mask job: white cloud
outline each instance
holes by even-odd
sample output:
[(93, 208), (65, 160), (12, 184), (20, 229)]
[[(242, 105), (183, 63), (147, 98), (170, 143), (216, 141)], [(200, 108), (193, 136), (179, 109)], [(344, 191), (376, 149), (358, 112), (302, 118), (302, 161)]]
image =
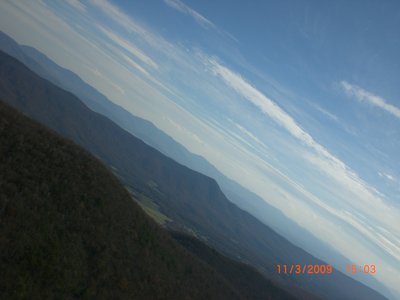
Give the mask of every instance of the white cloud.
[(378, 223), (384, 223), (400, 236), (400, 212), (386, 204), (382, 196), (375, 188), (370, 186), (365, 182), (352, 170), (343, 162), (333, 155), (325, 148), (314, 140), (311, 135), (301, 128), (293, 118), (276, 104), (236, 73), (224, 66), (223, 66), (213, 59), (208, 59), (208, 63), (214, 73), (218, 76), (229, 86), (247, 100), (254, 104), (258, 108), (266, 115), (284, 128), (294, 137), (313, 150), (314, 153), (309, 152), (305, 152), (304, 158), (317, 167), (324, 174), (335, 181), (340, 187), (346, 191), (358, 201), (356, 202), (348, 198), (348, 204), (367, 214), (371, 218)]
[(118, 58), (120, 58), (126, 63), (135, 69), (139, 70), (141, 72), (148, 77), (151, 78), (151, 77), (147, 71), (137, 63), (129, 57), (123, 53), (118, 53)]
[(351, 84), (346, 81), (341, 81), (340, 84), (343, 89), (348, 95), (353, 96), (360, 102), (366, 102), (374, 106), (384, 110), (387, 112), (400, 119), (400, 108), (397, 107), (389, 103), (381, 97), (373, 94), (374, 93), (369, 92), (362, 88), (355, 85)]
[(328, 111), (317, 105), (314, 105), (315, 108), (330, 119), (338, 123), (340, 122), (337, 116)]
[(125, 94), (125, 93), (124, 89), (112, 81), (109, 81), (109, 82), (119, 93), (124, 94)]
[(397, 181), (396, 180), (395, 177), (392, 176), (392, 175), (382, 172), (378, 172), (378, 174), (379, 176), (387, 179), (393, 182)]
[[(106, 0), (91, 0), (91, 3), (96, 7), (101, 10), (103, 14), (130, 33), (133, 33), (135, 37), (138, 37), (146, 43), (154, 51), (158, 51), (158, 55), (163, 55), (173, 60), (180, 65), (189, 69), (193, 68), (192, 59), (186, 54), (186, 49), (182, 49), (175, 45), (169, 42), (159, 35), (156, 34), (135, 22), (130, 16), (126, 14), (117, 7)], [(164, 65), (169, 61), (163, 61)]]
[(107, 29), (102, 26), (98, 26), (101, 30), (108, 38), (121, 47), (136, 57), (149, 66), (157, 70), (158, 66), (148, 55), (144, 54), (141, 50), (136, 47), (130, 42), (111, 31)]
[(86, 7), (81, 1), (77, 0), (66, 0), (66, 4), (67, 3), (76, 9), (81, 12), (86, 12)]
[(192, 17), (198, 24), (207, 29), (212, 28), (216, 29), (216, 26), (209, 20), (191, 8), (185, 4), (178, 0), (164, 0), (165, 3), (172, 8), (173, 8), (179, 11)]
[(237, 38), (235, 37), (231, 34), (219, 28), (212, 22), (205, 17), (194, 10), (190, 7), (179, 0), (164, 0), (165, 3), (172, 8), (178, 11), (191, 17), (202, 27), (206, 29), (212, 29), (219, 33), (220, 34), (228, 37), (232, 40), (236, 42), (238, 42)]
[(114, 21), (126, 29), (126, 30), (138, 33), (144, 33), (142, 28), (138, 25), (127, 15), (123, 12), (116, 6), (110, 3), (106, 0), (91, 0), (91, 3), (101, 10), (102, 12), (108, 16)]
[(333, 160), (335, 160), (326, 149), (314, 141), (314, 139), (298, 125), (292, 117), (284, 111), (275, 103), (255, 88), (238, 74), (223, 66), (213, 59), (208, 60), (208, 61), (214, 73), (222, 78), (225, 83), (232, 88), (246, 99), (248, 100), (261, 110), (261, 111), (287, 130), (290, 134), (315, 150), (319, 153)]
[(264, 143), (256, 136), (248, 130), (242, 126), (236, 123), (233, 124), (244, 134), (252, 140), (260, 147), (264, 150), (268, 150), (268, 148), (266, 144)]

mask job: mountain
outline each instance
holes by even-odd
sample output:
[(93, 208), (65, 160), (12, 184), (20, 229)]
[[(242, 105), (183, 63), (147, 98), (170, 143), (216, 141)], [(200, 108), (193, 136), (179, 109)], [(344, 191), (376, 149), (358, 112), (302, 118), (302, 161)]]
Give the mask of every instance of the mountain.
[[(57, 136), (52, 132), (0, 102), (0, 249), (0, 299), (198, 299), (257, 299), (243, 296), (233, 286), (213, 269), (180, 246), (163, 230), (149, 219), (112, 174), (96, 159), (78, 146)], [(287, 299), (284, 292), (278, 290), (281, 299)]]
[(66, 90), (70, 91), (80, 97), (88, 107), (97, 112), (108, 115), (113, 111), (123, 110), (122, 108), (114, 104), (96, 90), (86, 83), (78, 76), (72, 72), (56, 64), (43, 54), (32, 47), (20, 45), (4, 33), (0, 31), (0, 49), (23, 63), (30, 68), (33, 72)]
[[(258, 196), (227, 177), (220, 172), (203, 157), (193, 154), (169, 136), (148, 121), (132, 115), (121, 107), (115, 104), (85, 82), (78, 76), (72, 72), (59, 66), (43, 54), (32, 47), (20, 45), (7, 35), (0, 31), (0, 49), (23, 63), (34, 72), (58, 86), (74, 94), (91, 109), (107, 117), (121, 127), (151, 146), (179, 163), (216, 180), (227, 198), (239, 207), (256, 217), (275, 231), (301, 247), (313, 250), (320, 255), (324, 254), (323, 258), (328, 259), (332, 264), (344, 266), (350, 262), (326, 244), (322, 242), (310, 233), (288, 218), (279, 210), (271, 206)], [(372, 278), (367, 278), (357, 275), (359, 279), (383, 293), (387, 291), (381, 284)]]
[(179, 232), (171, 232), (171, 236), (180, 244), (189, 251), (204, 262), (205, 262), (220, 274), (223, 274), (224, 278), (243, 295), (250, 299), (257, 299), (262, 300), (273, 299), (277, 299), (277, 295), (281, 293), (280, 289), (270, 282), (265, 280), (265, 278), (253, 268), (249, 266), (231, 259), (222, 255), (193, 236)]
[(278, 275), (276, 271), (276, 263), (295, 264), (322, 264), (324, 263), (284, 239), (251, 215), (240, 209), (228, 200), (219, 188), (215, 180), (193, 171), (177, 163), (120, 128), (106, 118), (88, 109), (78, 98), (41, 78), (17, 61), (2, 52), (0, 58), (0, 97), (24, 113), (52, 128), (62, 135), (73, 140), (94, 154), (113, 170), (134, 195), (143, 199), (149, 199), (159, 208), (159, 212), (167, 216), (170, 220), (166, 225), (190, 231), (223, 253), (255, 266), (267, 276), (277, 281), (309, 291), (327, 299), (384, 299), (377, 292), (344, 275), (336, 270), (330, 275), (308, 275), (298, 276)]
[[(216, 180), (230, 200), (243, 209), (251, 213), (270, 226), (274, 226), (274, 230), (279, 232), (296, 240), (296, 236), (306, 237), (309, 233), (287, 218), (278, 210), (268, 204), (255, 194), (225, 176), (206, 160), (202, 157), (192, 153), (158, 128), (148, 121), (133, 115), (108, 99), (72, 72), (59, 66), (37, 50), (31, 47), (20, 45), (0, 30), (0, 49), (23, 63), (35, 73), (56, 85), (74, 94), (84, 103), (94, 111), (106, 116), (121, 127), (151, 146), (179, 163)], [(309, 244), (314, 238), (310, 236), (307, 240)]]

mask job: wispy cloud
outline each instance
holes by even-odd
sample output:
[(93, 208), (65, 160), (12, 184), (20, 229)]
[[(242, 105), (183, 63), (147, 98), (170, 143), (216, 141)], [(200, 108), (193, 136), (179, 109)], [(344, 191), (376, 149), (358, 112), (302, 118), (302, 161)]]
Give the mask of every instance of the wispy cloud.
[(116, 6), (110, 3), (109, 1), (105, 0), (90, 0), (93, 5), (99, 9), (105, 14), (111, 18), (114, 21), (130, 32), (135, 32), (141, 34), (145, 34), (145, 31), (137, 24), (127, 15), (123, 12)]
[(351, 194), (360, 199), (360, 202), (356, 204), (357, 208), (367, 214), (379, 223), (383, 222), (391, 229), (400, 234), (397, 217), (400, 217), (399, 211), (394, 212), (385, 203), (380, 193), (365, 182), (352, 170), (342, 161), (333, 155), (324, 147), (315, 141), (312, 136), (308, 133), (287, 113), (274, 102), (236, 73), (210, 58), (208, 62), (213, 72), (218, 76), (229, 86), (263, 112), (267, 116), (283, 127), (294, 137), (313, 150), (314, 153), (310, 152), (303, 157), (318, 168)]
[(378, 174), (380, 177), (385, 178), (389, 180), (394, 182), (395, 181), (397, 180), (391, 175), (383, 172), (378, 172)]
[(76, 9), (81, 12), (86, 12), (86, 7), (81, 1), (77, 0), (66, 0), (66, 4), (67, 3)]
[(212, 22), (208, 19), (190, 7), (179, 0), (164, 0), (165, 3), (170, 7), (180, 12), (189, 16), (195, 20), (200, 26), (206, 29), (212, 29), (221, 34), (227, 36), (232, 40), (236, 42), (238, 42), (237, 38), (236, 38), (231, 34), (219, 28)]
[(186, 60), (181, 59), (186, 56), (181, 53), (187, 52), (172, 44), (165, 39), (161, 36), (154, 33), (143, 26), (138, 24), (137, 22), (124, 12), (122, 11), (115, 5), (106, 0), (91, 0), (91, 2), (94, 6), (102, 11), (103, 15), (107, 17), (120, 26), (129, 33), (133, 33), (132, 36), (138, 38), (138, 37), (151, 47), (151, 49), (158, 51), (158, 54), (165, 55), (172, 59), (181, 64), (185, 64), (187, 68), (190, 67), (192, 63), (186, 64)]
[(198, 24), (207, 29), (212, 28), (216, 28), (215, 24), (185, 4), (178, 0), (164, 0), (165, 3), (172, 8), (173, 8), (183, 13), (192, 17)]
[(384, 110), (387, 112), (400, 119), (400, 108), (397, 107), (389, 103), (383, 98), (372, 93), (362, 88), (355, 85), (351, 84), (346, 81), (341, 81), (340, 84), (343, 89), (348, 95), (353, 96), (360, 102), (366, 102), (374, 106)]
[(254, 87), (239, 75), (228, 68), (220, 64), (215, 59), (210, 59), (209, 62), (214, 73), (222, 78), (225, 83), (256, 106), (264, 113), (283, 127), (292, 135), (307, 145), (326, 156), (331, 156), (322, 146), (315, 142), (313, 138), (297, 124), (295, 120), (274, 102)]
[(111, 40), (119, 46), (125, 50), (139, 59), (147, 65), (153, 68), (157, 69), (159, 67), (158, 66), (148, 55), (144, 54), (141, 50), (136, 47), (130, 42), (111, 31), (107, 29), (102, 26), (98, 26), (105, 35)]
[(336, 122), (339, 122), (339, 120), (337, 116), (330, 112), (317, 105), (314, 105), (314, 107), (324, 115), (328, 117), (330, 119)]

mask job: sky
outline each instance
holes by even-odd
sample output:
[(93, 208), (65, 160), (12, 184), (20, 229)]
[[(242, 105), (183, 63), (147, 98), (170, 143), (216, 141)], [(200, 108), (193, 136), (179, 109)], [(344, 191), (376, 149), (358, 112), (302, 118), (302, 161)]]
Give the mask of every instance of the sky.
[[(316, 237), (356, 264), (376, 264), (378, 273), (374, 276), (396, 296), (400, 298), (400, 161), (400, 3), (396, 1), (361, 0), (349, 1), (263, 1), (225, 0), (211, 1), (167, 0), (132, 1), (91, 0), (87, 1), (68, 0), (64, 1), (0, 1), (0, 29), (20, 43), (34, 47), (62, 66), (71, 70), (110, 99), (135, 115), (149, 120), (192, 152), (205, 158), (224, 174), (252, 191)], [(306, 249), (314, 255), (324, 257), (315, 249)], [(346, 266), (335, 266), (344, 272)]]

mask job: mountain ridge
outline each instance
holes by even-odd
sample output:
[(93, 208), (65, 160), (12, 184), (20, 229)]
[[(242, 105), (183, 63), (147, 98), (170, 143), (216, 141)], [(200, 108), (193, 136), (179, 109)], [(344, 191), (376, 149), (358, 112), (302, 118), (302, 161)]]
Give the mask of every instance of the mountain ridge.
[[(97, 159), (70, 141), (61, 138), (48, 129), (20, 114), (0, 101), (0, 245), (2, 250), (0, 254), (0, 298), (5, 299), (133, 299), (245, 299), (256, 299), (240, 293), (222, 276), (207, 264), (178, 245), (163, 229), (158, 226), (144, 213), (118, 181)], [(269, 296), (285, 299), (295, 299), (276, 287)]]

